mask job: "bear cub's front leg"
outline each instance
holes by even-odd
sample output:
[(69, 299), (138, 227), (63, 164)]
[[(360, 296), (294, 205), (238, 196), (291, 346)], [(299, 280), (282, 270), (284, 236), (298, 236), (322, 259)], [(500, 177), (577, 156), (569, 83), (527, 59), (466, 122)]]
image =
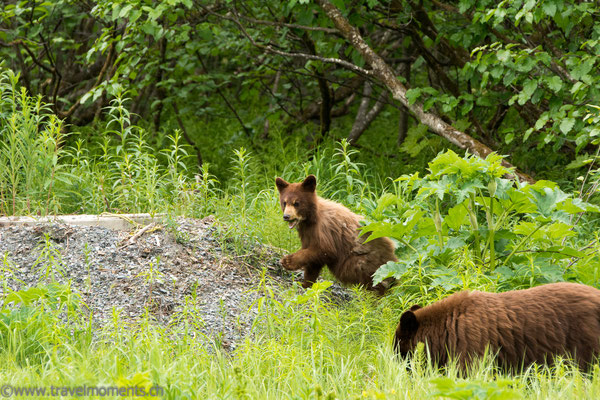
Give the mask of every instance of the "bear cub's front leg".
[(322, 268), (322, 266), (316, 266), (312, 265), (314, 266), (306, 266), (304, 269), (304, 279), (302, 285), (303, 288), (310, 288), (316, 281), (319, 275)]
[(292, 254), (284, 256), (280, 261), (280, 262), (285, 269), (293, 271), (304, 268), (310, 265), (314, 264), (315, 256), (313, 252), (307, 249), (301, 249), (296, 252)]

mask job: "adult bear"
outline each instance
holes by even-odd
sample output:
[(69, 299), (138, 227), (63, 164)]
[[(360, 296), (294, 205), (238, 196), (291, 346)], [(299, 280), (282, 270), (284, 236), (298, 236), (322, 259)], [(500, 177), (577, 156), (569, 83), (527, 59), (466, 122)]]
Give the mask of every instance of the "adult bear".
[(276, 181), (284, 220), (288, 222), (290, 229), (297, 228), (302, 245), (300, 250), (281, 259), (282, 266), (289, 270), (304, 269), (303, 287), (310, 287), (316, 280), (325, 264), (337, 279), (346, 284), (359, 284), (383, 294), (387, 288), (388, 281), (373, 286), (372, 276), (379, 267), (389, 261), (396, 261), (393, 242), (388, 238), (380, 238), (364, 243), (368, 235), (359, 236), (359, 224), (362, 217), (354, 213), (341, 204), (316, 196), (316, 177), (310, 174), (302, 183), (289, 183), (278, 177)]
[(503, 369), (516, 371), (533, 363), (552, 362), (556, 356), (570, 356), (584, 370), (598, 357), (600, 346), (600, 290), (585, 285), (572, 283), (555, 283), (532, 288), (501, 293), (473, 292), (459, 292), (426, 307), (413, 306), (410, 310), (403, 313), (395, 334), (394, 347), (403, 357), (413, 350), (420, 341), (426, 343), (429, 352), (440, 367), (447, 364), (449, 355), (457, 359), (461, 367), (465, 367), (475, 356), (483, 356), (487, 346), (492, 354), (497, 354), (497, 362)]

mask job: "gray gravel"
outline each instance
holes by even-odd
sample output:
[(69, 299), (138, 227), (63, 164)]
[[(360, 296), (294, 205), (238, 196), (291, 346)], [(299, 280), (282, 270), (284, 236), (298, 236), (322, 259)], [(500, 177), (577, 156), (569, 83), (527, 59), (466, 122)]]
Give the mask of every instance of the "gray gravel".
[[(230, 252), (224, 253), (215, 232), (213, 216), (200, 220), (179, 218), (171, 224), (171, 230), (159, 225), (159, 229), (147, 232), (128, 245), (131, 233), (99, 227), (52, 224), (0, 228), (0, 275), (12, 290), (27, 288), (53, 279), (62, 283), (71, 282), (72, 289), (80, 294), (89, 311), (93, 313), (93, 321), (100, 324), (111, 321), (114, 308), (124, 320), (135, 321), (148, 313), (157, 323), (172, 324), (174, 318), (188, 300), (193, 299), (193, 307), (203, 334), (210, 340), (217, 340), (225, 349), (233, 349), (240, 340), (248, 334), (256, 313), (251, 304), (260, 296), (256, 287), (265, 268), (271, 285), (288, 287), (297, 277), (281, 268), (278, 263), (281, 253), (267, 246), (257, 245), (237, 256)], [(348, 291), (336, 284), (331, 292), (333, 298), (344, 302), (350, 295)], [(9, 261), (10, 274), (2, 260), (5, 256)]]

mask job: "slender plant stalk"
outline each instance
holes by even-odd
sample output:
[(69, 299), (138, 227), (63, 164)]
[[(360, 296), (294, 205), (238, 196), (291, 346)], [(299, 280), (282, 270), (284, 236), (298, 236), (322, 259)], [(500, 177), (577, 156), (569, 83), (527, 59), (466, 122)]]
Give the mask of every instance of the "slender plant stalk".
[(519, 243), (507, 257), (502, 264), (507, 265), (509, 261), (512, 257), (527, 241), (530, 238), (541, 228), (549, 223), (549, 221), (544, 221), (546, 222), (541, 223), (538, 227), (531, 232), (519, 242)]

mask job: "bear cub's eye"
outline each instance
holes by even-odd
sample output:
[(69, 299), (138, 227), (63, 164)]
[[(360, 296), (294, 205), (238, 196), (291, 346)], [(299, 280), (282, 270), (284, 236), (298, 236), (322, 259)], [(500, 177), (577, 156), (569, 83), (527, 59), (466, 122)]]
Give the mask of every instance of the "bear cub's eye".
[(293, 203), (294, 207), (298, 207), (299, 206), (299, 202), (297, 201), (296, 201)]

